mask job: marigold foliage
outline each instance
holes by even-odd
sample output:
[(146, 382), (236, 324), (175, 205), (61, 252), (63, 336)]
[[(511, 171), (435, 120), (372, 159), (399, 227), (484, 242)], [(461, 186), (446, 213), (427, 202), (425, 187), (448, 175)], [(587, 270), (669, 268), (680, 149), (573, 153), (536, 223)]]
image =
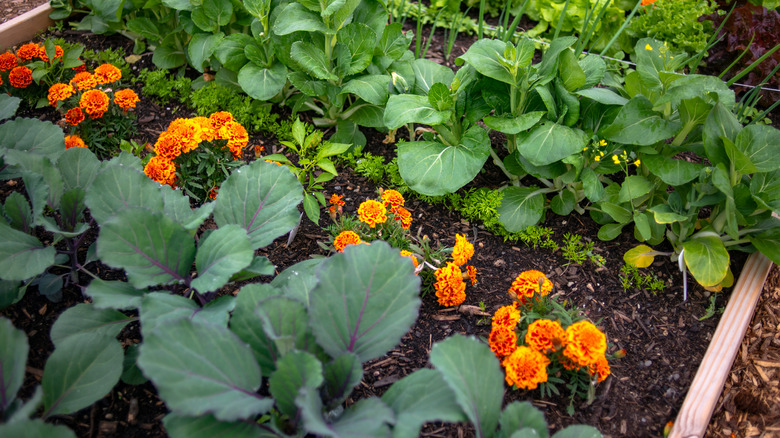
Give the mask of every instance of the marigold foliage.
[(349, 245), (360, 244), (362, 242), (358, 234), (350, 230), (346, 230), (337, 235), (334, 240), (334, 245), (335, 249), (339, 252), (343, 252), (344, 248)]
[(13, 87), (18, 88), (25, 88), (32, 83), (32, 71), (25, 66), (17, 66), (10, 70), (9, 77), (9, 82)]
[(552, 282), (541, 272), (537, 270), (528, 270), (517, 276), (508, 291), (509, 295), (516, 299), (522, 303), (537, 293), (541, 296), (547, 296), (552, 290)]
[(386, 214), (386, 210), (383, 204), (374, 200), (366, 200), (359, 206), (358, 210), (359, 220), (362, 222), (367, 224), (370, 228), (374, 228), (378, 224), (384, 223), (387, 219)]
[(539, 319), (529, 324), (525, 339), (525, 343), (530, 347), (536, 350), (543, 352), (550, 350), (557, 350), (563, 346), (566, 338), (565, 333), (559, 322), (546, 319)]
[[(47, 55), (46, 56), (46, 51), (44, 46), (40, 46), (39, 49), (38, 57), (42, 60), (46, 62), (50, 61)], [(57, 45), (55, 45), (55, 57), (54, 55), (55, 60), (62, 57), (64, 53), (64, 51), (61, 46)]]
[(94, 77), (98, 84), (106, 84), (111, 83), (117, 81), (121, 78), (122, 74), (120, 69), (115, 66), (111, 64), (102, 64), (95, 69), (94, 73)]
[(494, 325), (492, 328), (488, 339), (490, 348), (499, 359), (500, 360), (513, 353), (517, 348), (517, 335), (514, 328), (501, 325)]
[(8, 52), (4, 52), (6, 53), (0, 54), (0, 71), (7, 71), (12, 69), (17, 66), (17, 58), (15, 54)]
[(472, 244), (466, 239), (466, 237), (460, 234), (456, 234), (456, 243), (453, 249), (452, 256), (455, 264), (460, 265), (467, 263), (474, 253), (474, 248)]
[(520, 389), (526, 389), (531, 390), (536, 389), (539, 383), (543, 383), (548, 380), (547, 365), (551, 362), (544, 354), (529, 347), (525, 346), (520, 346), (510, 355), (503, 360), (502, 364), (506, 371), (505, 381), (509, 386), (513, 385)]
[(446, 266), (439, 269), (435, 272), (436, 282), (434, 285), (439, 304), (446, 307), (454, 306), (462, 304), (465, 300), (465, 289), (466, 285), (463, 279), (462, 272), (458, 266), (448, 261)]
[(82, 94), (79, 101), (79, 105), (85, 113), (89, 115), (93, 119), (100, 118), (108, 110), (109, 98), (102, 90), (88, 90)]
[(59, 101), (65, 100), (73, 95), (75, 91), (71, 85), (62, 83), (54, 83), (49, 89), (47, 98), (50, 105), (56, 107)]
[(597, 327), (587, 320), (583, 320), (569, 326), (566, 330), (566, 347), (563, 352), (564, 356), (580, 366), (589, 366), (595, 363), (605, 355), (607, 345), (605, 334), (600, 331)]
[(131, 108), (135, 108), (137, 103), (140, 101), (137, 95), (134, 90), (130, 89), (122, 89), (114, 93), (114, 103), (118, 106), (124, 111), (127, 111)]
[(176, 179), (176, 166), (172, 161), (158, 155), (151, 158), (150, 160), (144, 168), (144, 173), (151, 179), (161, 184), (166, 185), (174, 186)]

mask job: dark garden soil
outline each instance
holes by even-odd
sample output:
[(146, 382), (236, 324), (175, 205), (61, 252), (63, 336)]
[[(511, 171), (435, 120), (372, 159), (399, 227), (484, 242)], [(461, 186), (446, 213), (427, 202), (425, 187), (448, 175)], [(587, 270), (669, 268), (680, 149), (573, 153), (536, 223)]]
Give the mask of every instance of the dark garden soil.
[[(589, 406), (579, 399), (574, 401), (575, 415), (567, 416), (568, 396), (541, 400), (538, 391), (505, 391), (505, 402), (528, 399), (543, 410), (553, 430), (576, 423), (592, 424), (608, 437), (638, 437), (661, 436), (665, 423), (674, 420), (718, 322), (719, 314), (702, 321), (711, 293), (689, 281), (689, 300), (684, 303), (682, 277), (673, 261), (659, 258), (650, 269), (665, 281), (665, 289), (656, 295), (640, 290), (624, 290), (618, 277), (624, 252), (637, 244), (630, 231), (607, 243), (595, 239), (598, 227), (588, 216), (548, 214), (544, 225), (553, 229), (555, 240), (561, 242), (565, 233), (575, 233), (595, 242), (595, 252), (606, 260), (606, 266), (568, 264), (561, 254), (527, 247), (521, 242), (508, 242), (485, 231), (480, 224), (467, 222), (452, 211), (411, 198), (406, 205), (413, 215), (413, 232), (452, 247), (456, 233), (465, 234), (476, 248), (472, 263), (479, 271), (477, 286), (468, 288), (465, 305), (478, 306), (483, 302), (488, 314), (511, 302), (506, 292), (515, 276), (525, 270), (536, 269), (546, 273), (556, 286), (553, 293), (577, 306), (607, 334), (610, 352), (625, 348), (627, 355), (611, 364), (613, 374), (596, 388), (596, 400)], [(780, 421), (777, 384), (780, 343), (778, 336), (777, 280), (759, 306), (762, 312), (753, 323), (719, 406), (720, 417), (713, 419), (712, 436), (745, 431), (748, 426), (762, 430)], [(366, 397), (381, 395), (393, 382), (428, 364), (428, 354), (433, 344), (457, 333), (485, 338), (490, 330), (490, 316), (465, 313), (454, 308), (442, 309), (432, 292), (425, 294), (417, 321), (398, 346), (383, 357), (364, 364), (364, 377), (347, 403)], [(120, 383), (102, 400), (76, 414), (56, 417), (54, 421), (71, 427), (79, 437), (166, 436), (160, 420), (168, 413), (151, 382), (136, 386)], [(52, 303), (31, 288), (20, 302), (0, 312), (28, 335), (31, 349), (21, 398), (28, 399), (39, 384), (46, 361), (53, 350), (48, 331), (61, 312), (86, 300), (77, 286), (66, 289), (60, 302)], [(317, 225), (304, 218), (294, 240), (288, 244), (286, 235), (260, 251), (276, 265), (278, 272), (313, 255), (328, 255), (316, 242), (327, 240), (328, 217), (325, 213)], [(139, 132), (134, 140), (152, 144), (173, 118), (193, 116), (189, 108), (165, 109), (142, 95), (139, 84), (133, 84), (141, 99), (136, 110)], [(377, 185), (343, 167), (339, 176), (327, 184), (326, 192), (344, 195), (344, 211), (354, 213), (361, 202), (376, 195)], [(133, 43), (119, 36), (105, 37), (64, 30), (58, 35), (96, 50), (121, 47), (130, 53)], [(434, 424), (425, 425), (421, 436), (450, 437), (474, 436), (469, 424)], [(366, 151), (392, 159), (395, 146), (383, 144), (384, 134), (369, 131)], [(498, 170), (489, 164), (470, 186), (498, 187), (505, 181)], [(119, 336), (125, 346), (141, 342), (137, 323), (130, 324)], [(246, 150), (259, 143), (269, 151), (279, 147), (276, 140), (254, 133)], [(88, 268), (103, 278), (121, 278), (122, 273), (92, 263)], [(21, 187), (17, 179), (0, 185), (0, 201)], [(57, 122), (57, 112), (46, 110), (22, 114)], [(732, 254), (734, 276), (738, 277), (745, 255)], [(463, 53), (471, 40), (459, 38), (451, 59)], [(131, 67), (135, 71), (151, 66), (151, 56), (145, 55)], [(716, 307), (724, 307), (728, 299), (729, 291), (717, 294)], [(761, 386), (770, 392), (758, 393)], [(442, 58), (440, 51), (431, 57)]]

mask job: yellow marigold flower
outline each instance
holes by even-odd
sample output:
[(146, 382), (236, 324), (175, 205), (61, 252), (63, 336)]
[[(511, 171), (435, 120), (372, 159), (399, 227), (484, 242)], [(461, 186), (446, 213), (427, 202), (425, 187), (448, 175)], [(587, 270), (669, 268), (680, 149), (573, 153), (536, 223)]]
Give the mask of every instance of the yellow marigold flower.
[(179, 156), (182, 153), (180, 143), (175, 136), (166, 131), (159, 136), (154, 146), (154, 153), (158, 156), (168, 160), (172, 160)]
[(419, 263), (416, 257), (412, 252), (405, 250), (401, 250), (400, 253), (401, 256), (407, 257), (411, 259), (414, 265), (415, 269), (419, 266)]
[(87, 146), (81, 138), (77, 135), (66, 135), (64, 139), (65, 141), (65, 149), (69, 149), (73, 147), (78, 147), (87, 148)]
[(437, 270), (435, 274), (437, 280), (434, 286), (439, 304), (446, 307), (459, 305), (465, 301), (465, 284), (462, 277), (462, 273), (459, 267), (452, 263), (448, 262), (446, 266)]
[(100, 118), (108, 110), (109, 98), (102, 90), (87, 90), (82, 94), (78, 105), (83, 109), (83, 111), (93, 119)]
[(176, 166), (172, 161), (158, 155), (151, 158), (151, 159), (144, 168), (144, 173), (151, 179), (163, 185), (169, 185), (173, 187), (176, 181)]
[(367, 224), (372, 228), (375, 228), (376, 224), (384, 223), (387, 219), (386, 214), (386, 210), (383, 204), (374, 200), (368, 200), (360, 204), (358, 210), (359, 220)]
[(115, 66), (111, 64), (102, 64), (95, 69), (94, 76), (98, 84), (106, 84), (111, 83), (117, 81), (122, 78), (121, 70)]
[(490, 348), (499, 359), (501, 359), (513, 353), (517, 348), (517, 336), (514, 327), (496, 326), (494, 324), (488, 339)]
[(467, 273), (472, 285), (472, 286), (477, 284), (477, 268), (473, 266), (467, 266)]
[(462, 265), (468, 262), (469, 259), (473, 256), (474, 252), (474, 248), (472, 244), (466, 239), (466, 237), (460, 234), (456, 234), (456, 242), (452, 252), (453, 262), (458, 265)]
[(167, 132), (178, 144), (178, 147), (182, 153), (186, 153), (196, 149), (203, 139), (202, 130), (199, 124), (191, 119), (177, 118), (168, 125)]
[(11, 85), (16, 88), (25, 88), (32, 83), (32, 71), (28, 67), (24, 66), (18, 66), (11, 69), (8, 79)]
[(70, 85), (75, 85), (78, 90), (85, 90), (94, 88), (97, 84), (97, 80), (91, 73), (84, 71), (76, 74), (70, 81)]
[(130, 89), (122, 89), (114, 93), (114, 103), (120, 107), (123, 111), (127, 111), (131, 108), (135, 108), (137, 103), (140, 101), (137, 95), (134, 90)]
[(405, 201), (402, 195), (398, 191), (390, 189), (382, 192), (381, 196), (385, 207), (389, 207), (390, 212), (395, 212), (398, 208), (404, 206)]
[(47, 97), (50, 105), (56, 107), (59, 101), (64, 100), (68, 98), (73, 95), (75, 91), (71, 85), (60, 83), (55, 83), (49, 88)]
[(537, 293), (541, 296), (545, 296), (549, 294), (553, 286), (551, 281), (541, 272), (537, 270), (528, 270), (517, 276), (512, 285), (508, 291), (509, 295), (516, 299), (522, 303)]
[(240, 123), (233, 121), (229, 121), (220, 128), (218, 130), (218, 137), (227, 140), (227, 146), (235, 159), (239, 159), (243, 153), (243, 149), (248, 143), (249, 139), (247, 131)]
[(597, 327), (587, 320), (583, 320), (569, 326), (566, 330), (566, 347), (563, 352), (564, 356), (581, 366), (588, 366), (595, 363), (599, 358), (605, 355), (606, 349), (606, 336)]
[(0, 71), (6, 71), (11, 69), (17, 66), (17, 56), (10, 52), (6, 52), (0, 55)]
[(75, 107), (65, 112), (65, 120), (72, 126), (76, 126), (80, 123), (85, 119), (83, 112), (80, 107)]
[(225, 111), (215, 112), (215, 113), (211, 114), (209, 118), (211, 119), (215, 130), (219, 130), (221, 128), (229, 122), (233, 121), (233, 115)]
[(206, 117), (199, 116), (189, 119), (200, 126), (201, 132), (202, 141), (212, 142), (217, 136), (217, 132), (214, 128), (213, 122), (210, 118)]
[(550, 361), (545, 355), (540, 352), (526, 346), (519, 346), (513, 353), (503, 360), (502, 364), (506, 373), (505, 380), (508, 385), (513, 385), (520, 389), (526, 389), (531, 390), (536, 389), (539, 383), (543, 383), (547, 381), (548, 377), (546, 368)]
[(492, 319), (492, 327), (501, 326), (510, 328), (513, 330), (519, 321), (521, 317), (520, 311), (516, 307), (512, 305), (507, 305), (509, 306), (504, 306), (496, 310)]
[(412, 221), (412, 217), (410, 212), (403, 207), (398, 206), (394, 212), (394, 216), (395, 220), (400, 221), (403, 229), (409, 229), (411, 225)]
[(29, 43), (21, 46), (17, 51), (16, 56), (21, 59), (27, 61), (39, 56), (39, 45), (35, 43)]
[(595, 363), (589, 366), (589, 371), (591, 375), (597, 377), (597, 383), (604, 381), (611, 373), (610, 367), (608, 361), (605, 356), (601, 356)]
[(525, 338), (525, 342), (530, 347), (536, 350), (544, 352), (548, 350), (556, 350), (563, 346), (566, 337), (564, 331), (559, 322), (545, 319), (538, 319), (529, 325)]
[(337, 235), (334, 240), (334, 245), (335, 249), (339, 252), (343, 252), (344, 248), (349, 245), (360, 244), (362, 242), (358, 234), (350, 230), (346, 230)]

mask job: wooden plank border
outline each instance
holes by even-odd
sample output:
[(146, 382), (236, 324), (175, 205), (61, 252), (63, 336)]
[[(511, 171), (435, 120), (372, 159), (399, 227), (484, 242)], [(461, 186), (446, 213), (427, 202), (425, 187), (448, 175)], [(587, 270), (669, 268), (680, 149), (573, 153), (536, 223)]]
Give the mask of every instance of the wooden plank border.
[(716, 404), (732, 366), (753, 314), (767, 277), (772, 267), (772, 262), (761, 253), (755, 252), (750, 256), (745, 264), (712, 339), (671, 430), (669, 438), (700, 438), (704, 436)]
[(44, 30), (55, 21), (48, 17), (52, 10), (49, 1), (15, 18), (0, 25), (0, 51), (3, 51), (13, 46), (33, 39), (37, 33)]

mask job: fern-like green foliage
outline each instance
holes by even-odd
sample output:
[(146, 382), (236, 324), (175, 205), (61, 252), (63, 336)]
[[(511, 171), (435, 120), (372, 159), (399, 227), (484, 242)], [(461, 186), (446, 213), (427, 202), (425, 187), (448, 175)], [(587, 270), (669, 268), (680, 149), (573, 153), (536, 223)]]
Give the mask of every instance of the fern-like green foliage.
[(192, 90), (192, 82), (189, 78), (183, 77), (176, 77), (172, 74), (169, 74), (167, 70), (153, 70), (143, 69), (138, 75), (138, 79), (144, 83), (142, 91), (145, 96), (153, 98), (159, 103), (163, 105), (167, 105), (173, 103), (189, 103), (189, 97)]
[(630, 33), (637, 38), (651, 37), (666, 42), (671, 50), (683, 50), (692, 56), (705, 49), (708, 41), (714, 31), (713, 25), (710, 20), (699, 21), (699, 17), (712, 13), (717, 9), (717, 3), (713, 0), (658, 0), (646, 7), (644, 12), (635, 16), (628, 27)]

